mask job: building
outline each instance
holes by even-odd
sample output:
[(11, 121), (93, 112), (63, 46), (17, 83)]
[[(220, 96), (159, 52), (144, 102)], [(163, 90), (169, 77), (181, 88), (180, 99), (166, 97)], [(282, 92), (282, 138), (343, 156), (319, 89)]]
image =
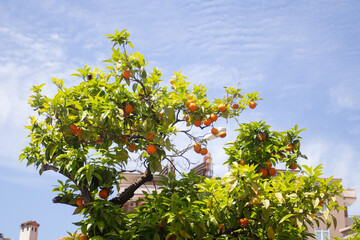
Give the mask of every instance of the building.
[[(314, 221), (314, 228), (308, 227), (309, 232), (315, 234), (315, 238), (311, 239), (319, 240), (334, 239), (335, 236), (339, 238), (344, 239), (351, 233), (351, 228), (353, 223), (353, 219), (348, 216), (348, 207), (352, 205), (356, 200), (356, 189), (347, 188), (342, 193), (342, 197), (336, 197), (338, 203), (340, 207), (346, 208), (346, 210), (338, 210), (340, 211), (335, 210), (331, 211), (329, 215), (330, 220), (332, 221), (330, 214), (334, 216), (336, 219), (337, 224), (331, 223), (331, 227), (328, 229), (323, 221), (319, 221), (319, 227)], [(304, 174), (298, 170), (288, 170), (289, 171), (301, 174)], [(332, 181), (342, 181), (342, 178), (333, 178)], [(278, 172), (283, 172), (288, 171), (286, 170), (278, 170)], [(326, 207), (324, 205), (323, 211), (326, 211)]]
[[(350, 234), (351, 230), (351, 227), (353, 223), (353, 219), (348, 216), (348, 212), (347, 208), (351, 205), (356, 201), (356, 189), (347, 188), (342, 194), (342, 198), (338, 197), (337, 198), (338, 205), (347, 209), (345, 210), (340, 210), (338, 211), (334, 210), (330, 212), (336, 218), (337, 224), (336, 229), (334, 223), (332, 223), (329, 229), (325, 226), (327, 225), (320, 220), (320, 226), (314, 225), (315, 228), (309, 228), (309, 232), (314, 233), (315, 237), (314, 239), (318, 240), (333, 239), (333, 237), (338, 237), (346, 240), (346, 236)], [(341, 181), (341, 179), (332, 179), (335, 181)], [(326, 209), (324, 206), (324, 212)]]
[(35, 221), (28, 221), (23, 223), (19, 226), (21, 227), (19, 240), (37, 240), (38, 236), (38, 230), (40, 225)]
[[(141, 186), (135, 191), (133, 196), (130, 201), (126, 202), (122, 207), (127, 211), (134, 211), (136, 207), (140, 206), (143, 202), (137, 200), (144, 198), (143, 191), (150, 193), (154, 191), (158, 191), (162, 185), (158, 182), (167, 177), (169, 171), (175, 172), (172, 163), (162, 170), (159, 175), (154, 175), (153, 181), (147, 182)], [(196, 175), (200, 175), (208, 177), (212, 176), (211, 162), (212, 160), (211, 155), (209, 152), (204, 158), (203, 162), (190, 170), (190, 171), (194, 171)], [(139, 178), (140, 175), (136, 173), (126, 173), (122, 175), (127, 179), (122, 179), (120, 182), (122, 188), (125, 189), (131, 185), (135, 181)]]

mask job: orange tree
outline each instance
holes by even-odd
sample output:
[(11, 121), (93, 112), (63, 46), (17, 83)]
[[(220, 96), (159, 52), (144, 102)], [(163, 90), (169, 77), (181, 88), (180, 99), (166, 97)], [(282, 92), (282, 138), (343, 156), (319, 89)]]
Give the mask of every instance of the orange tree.
[[(34, 94), (30, 97), (30, 103), (40, 117), (31, 116), (31, 125), (26, 127), (30, 132), (30, 143), (20, 154), (20, 160), (26, 160), (28, 165), (35, 165), (41, 174), (45, 171), (54, 171), (64, 176), (67, 181), (60, 181), (54, 191), (58, 193), (52, 202), (66, 204), (76, 207), (75, 212), (83, 214), (84, 219), (77, 223), (84, 235), (84, 239), (281, 239), (285, 236), (295, 236), (299, 239), (307, 235), (305, 223), (312, 219), (318, 221), (321, 207), (325, 202), (330, 210), (337, 207), (335, 196), (341, 193), (340, 183), (321, 179), (319, 168), (305, 168), (306, 176), (298, 176), (290, 172), (276, 174), (275, 163), (284, 162), (292, 169), (298, 168), (297, 158), (303, 156), (300, 152), (300, 139), (297, 128), (284, 132), (271, 132), (269, 127), (263, 122), (239, 125), (239, 135), (236, 141), (228, 146), (226, 151), (229, 156), (227, 163), (231, 165), (231, 171), (223, 178), (206, 179), (192, 174), (184, 175), (178, 181), (171, 173), (164, 181), (162, 191), (146, 194), (145, 203), (134, 212), (126, 213), (121, 207), (132, 198), (136, 190), (146, 182), (152, 181), (154, 173), (160, 172), (172, 155), (186, 159), (186, 153), (194, 145), (195, 152), (207, 154), (206, 143), (197, 129), (210, 129), (213, 134), (224, 138), (226, 134), (215, 129), (217, 118), (234, 119), (248, 107), (255, 108), (259, 93), (241, 94), (239, 89), (225, 87), (225, 96), (211, 101), (207, 98), (205, 86), (190, 84), (179, 71), (169, 82), (172, 88), (161, 85), (161, 73), (157, 68), (148, 73), (145, 68), (147, 63), (140, 53), (127, 51), (127, 46), (134, 47), (129, 40), (129, 32), (117, 32), (107, 36), (113, 43), (111, 59), (104, 61), (108, 64), (106, 71), (86, 66), (73, 75), (82, 79), (79, 84), (65, 88), (63, 80), (52, 78), (59, 91), (52, 97), (47, 97), (42, 92), (43, 85), (33, 87)], [(120, 180), (133, 159), (145, 169), (129, 187), (120, 190)], [(182, 134), (188, 139), (189, 147), (179, 151), (170, 138)], [(117, 196), (110, 197), (115, 190)]]

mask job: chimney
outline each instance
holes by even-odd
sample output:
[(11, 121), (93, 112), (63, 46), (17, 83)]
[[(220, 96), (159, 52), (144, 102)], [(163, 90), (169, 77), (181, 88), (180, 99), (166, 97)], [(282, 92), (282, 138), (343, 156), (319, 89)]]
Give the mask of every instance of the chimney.
[(38, 234), (38, 229), (40, 225), (35, 221), (28, 221), (23, 223), (19, 226), (21, 227), (19, 240), (37, 240)]

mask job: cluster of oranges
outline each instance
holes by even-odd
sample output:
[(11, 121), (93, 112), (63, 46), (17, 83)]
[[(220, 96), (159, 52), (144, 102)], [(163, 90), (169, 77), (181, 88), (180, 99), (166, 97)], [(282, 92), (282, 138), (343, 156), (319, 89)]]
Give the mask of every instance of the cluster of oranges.
[(197, 153), (200, 153), (202, 155), (206, 155), (208, 152), (207, 148), (203, 148), (201, 147), (201, 143), (197, 142), (192, 146), (194, 147), (194, 151)]

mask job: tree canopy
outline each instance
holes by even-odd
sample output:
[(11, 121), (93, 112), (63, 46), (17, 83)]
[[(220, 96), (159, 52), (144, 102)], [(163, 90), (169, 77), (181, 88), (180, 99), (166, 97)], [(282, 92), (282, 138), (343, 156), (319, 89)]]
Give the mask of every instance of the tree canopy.
[[(189, 173), (176, 177), (172, 172), (162, 180), (161, 190), (146, 194), (144, 203), (133, 212), (125, 212), (122, 206), (133, 197), (136, 190), (146, 182), (153, 180), (153, 175), (160, 172), (165, 164), (172, 164), (171, 158), (188, 161), (187, 152), (192, 150), (203, 155), (207, 154), (207, 140), (203, 138), (204, 129), (210, 130), (214, 136), (225, 138), (226, 134), (216, 127), (217, 118), (236, 119), (246, 108), (256, 108), (256, 101), (261, 100), (256, 92), (243, 94), (239, 88), (225, 87), (224, 97), (209, 100), (205, 86), (192, 84), (179, 72), (175, 72), (168, 84), (162, 84), (161, 70), (154, 68), (150, 73), (146, 68), (147, 63), (141, 53), (127, 50), (133, 47), (126, 30), (106, 36), (114, 43), (111, 58), (103, 62), (109, 65), (102, 69), (85, 67), (72, 74), (81, 80), (66, 88), (63, 79), (51, 79), (58, 89), (54, 96), (48, 97), (42, 93), (43, 85), (33, 87), (29, 103), (39, 116), (30, 116), (29, 135), (29, 144), (21, 153), (20, 160), (36, 167), (40, 174), (51, 169), (67, 178), (53, 190), (59, 194), (53, 199), (53, 203), (61, 203), (76, 207), (74, 213), (83, 215), (84, 219), (76, 224), (84, 235), (83, 239), (280, 239), (288, 238), (307, 239), (307, 226), (319, 221), (330, 223), (329, 211), (321, 212), (325, 203), (329, 210), (339, 208), (335, 196), (339, 196), (342, 190), (340, 182), (321, 178), (321, 167), (299, 166), (297, 159), (307, 157), (300, 152), (301, 130), (297, 126), (287, 131), (272, 131), (264, 121), (238, 124), (238, 138), (224, 148), (229, 158), (224, 163), (231, 166), (230, 171), (221, 178), (206, 178)], [(132, 161), (140, 163), (144, 170), (130, 186), (123, 190), (120, 182)], [(179, 150), (171, 138), (182, 134), (188, 141), (188, 147)], [(291, 169), (302, 168), (304, 175), (292, 171), (277, 172), (275, 166), (280, 163)]]

